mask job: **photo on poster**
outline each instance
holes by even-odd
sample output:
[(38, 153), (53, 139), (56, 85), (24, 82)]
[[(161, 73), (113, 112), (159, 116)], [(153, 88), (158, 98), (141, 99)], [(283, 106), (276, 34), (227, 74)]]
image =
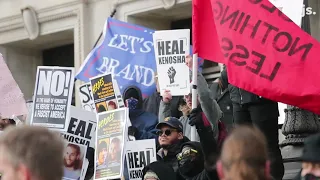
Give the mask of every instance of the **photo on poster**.
[(86, 155), (87, 147), (87, 146), (77, 144), (73, 143), (66, 143), (64, 155), (63, 159), (64, 165), (64, 171), (63, 180), (79, 180), (85, 167), (84, 164)]
[(165, 90), (170, 90), (173, 97), (174, 96), (178, 96), (185, 95), (189, 94), (190, 90), (190, 71), (186, 64), (186, 56), (189, 55), (190, 49), (190, 29), (183, 29), (181, 30), (172, 30), (156, 31), (153, 35), (153, 40), (154, 44), (157, 67), (158, 78), (160, 89), (161, 96)]
[(109, 162), (108, 166), (110, 167), (119, 166), (121, 162), (121, 153), (123, 145), (122, 138), (122, 136), (115, 136), (117, 137), (112, 137), (110, 142), (109, 151), (109, 159), (108, 157)]
[(108, 162), (109, 146), (110, 138), (102, 138), (104, 139), (100, 139), (98, 143), (98, 149), (96, 151), (96, 167), (99, 171), (99, 169), (107, 168), (108, 166)]
[(62, 131), (66, 131), (68, 125), (68, 121), (70, 117), (70, 109), (72, 98), (73, 89), (74, 81), (74, 68), (64, 67), (56, 67), (38, 66), (35, 86), (33, 103), (31, 120), (30, 125), (36, 125), (43, 126), (48, 128)]
[(111, 100), (106, 102), (108, 107), (107, 108), (108, 112), (109, 111), (113, 110), (118, 109), (117, 104), (115, 100)]
[[(111, 101), (115, 102), (117, 108), (117, 100), (115, 90), (113, 83), (113, 79), (111, 74), (107, 74), (105, 75), (101, 75), (91, 78), (90, 79), (92, 89), (91, 93), (93, 98), (97, 114), (98, 113), (100, 113), (108, 111), (108, 102)], [(113, 105), (111, 108), (112, 109)]]
[(96, 153), (95, 163), (96, 165), (94, 179), (98, 180), (103, 179), (111, 179), (120, 178), (123, 173), (124, 142), (127, 137), (126, 132), (126, 128), (125, 130), (128, 114), (128, 108), (120, 108), (118, 109), (109, 111), (98, 114), (98, 118), (96, 136)]

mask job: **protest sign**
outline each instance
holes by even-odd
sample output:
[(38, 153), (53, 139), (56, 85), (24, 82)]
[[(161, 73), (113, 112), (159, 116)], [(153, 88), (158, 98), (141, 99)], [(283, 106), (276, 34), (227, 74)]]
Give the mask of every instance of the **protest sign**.
[(128, 108), (122, 108), (120, 109), (114, 110), (98, 114), (98, 123), (97, 121), (98, 126), (96, 134), (96, 154), (95, 158), (96, 164), (94, 179), (113, 179), (120, 178), (123, 173), (124, 145), (126, 134), (125, 125), (128, 112)]
[(89, 147), (95, 148), (96, 125), (96, 116), (94, 112), (87, 111), (73, 106), (71, 106), (70, 110), (71, 114), (70, 116), (71, 116), (69, 123), (68, 128), (66, 132), (61, 132), (61, 135), (69, 142), (88, 146)]
[(128, 171), (129, 176), (130, 180), (141, 180), (143, 175), (142, 171), (144, 167), (157, 160), (156, 157), (157, 151), (156, 153), (155, 139), (150, 139), (146, 140), (132, 141), (126, 142), (126, 156)]
[(93, 99), (91, 92), (92, 91), (91, 86), (91, 84), (90, 83), (86, 83), (79, 87), (79, 94), (82, 108), (88, 111), (96, 112), (95, 111), (95, 107)]
[(64, 159), (64, 174), (62, 179), (65, 180), (78, 180), (83, 176), (83, 172), (86, 170), (83, 168), (86, 168), (85, 163), (87, 148), (87, 146), (77, 144), (73, 143), (66, 143), (65, 149)]
[(315, 67), (318, 65), (318, 53), (320, 50), (320, 46), (319, 42), (306, 33), (289, 18), (267, 0), (247, 0), (243, 1), (231, 0), (227, 1), (215, 0), (193, 0), (193, 28), (194, 52), (197, 52), (199, 56), (203, 58), (221, 62), (226, 64), (228, 69), (228, 77), (229, 83), (243, 89), (268, 99), (292, 105), (320, 114), (320, 102), (316, 99), (320, 99), (320, 83), (315, 83), (320, 77), (320, 75)]
[(112, 76), (111, 74), (107, 74), (107, 75), (96, 76), (96, 77), (90, 79), (91, 83), (92, 91), (91, 91), (97, 113), (105, 112), (106, 111), (113, 110), (118, 108), (115, 92), (113, 84)]
[[(154, 79), (156, 68), (156, 62), (154, 61), (155, 57), (153, 45), (153, 39), (152, 35), (154, 30), (140, 26), (116, 20), (112, 18), (108, 18), (104, 26), (102, 42), (92, 50), (85, 60), (75, 78), (85, 82), (89, 82), (89, 79), (95, 76), (108, 73), (111, 73), (118, 82), (121, 93), (129, 86), (136, 86), (141, 90), (144, 97), (148, 96), (155, 92), (156, 88)], [(199, 70), (201, 71), (204, 59), (199, 59)]]
[(16, 116), (29, 114), (28, 113), (24, 96), (16, 82), (13, 77), (8, 67), (5, 62), (1, 53), (0, 54), (0, 92), (1, 96), (0, 107), (0, 116), (3, 118), (10, 118), (14, 115)]
[(32, 117), (31, 122), (32, 125), (40, 125), (45, 127), (59, 130), (66, 131), (68, 125), (68, 121), (70, 117), (70, 108), (71, 104), (74, 81), (74, 68), (64, 67), (52, 67), (38, 66), (37, 72), (36, 83), (34, 92), (33, 109)]
[(190, 71), (186, 64), (186, 57), (189, 53), (190, 41), (190, 30), (187, 29), (183, 30), (156, 31), (153, 35), (154, 46), (155, 50), (155, 57), (156, 57), (158, 77), (161, 95), (162, 95), (165, 90), (170, 90), (171, 94), (174, 96), (186, 95), (190, 93)]

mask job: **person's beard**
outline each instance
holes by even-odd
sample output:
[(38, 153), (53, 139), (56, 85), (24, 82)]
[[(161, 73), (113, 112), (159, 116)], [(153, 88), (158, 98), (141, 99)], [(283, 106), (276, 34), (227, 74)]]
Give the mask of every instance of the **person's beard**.
[(64, 166), (68, 168), (74, 168), (75, 164), (76, 161), (74, 161), (70, 164), (69, 165), (65, 159), (64, 160)]

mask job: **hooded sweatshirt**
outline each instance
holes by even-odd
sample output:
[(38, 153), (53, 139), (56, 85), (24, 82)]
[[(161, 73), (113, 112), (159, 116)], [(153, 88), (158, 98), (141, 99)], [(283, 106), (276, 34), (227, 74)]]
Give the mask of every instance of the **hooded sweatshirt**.
[(143, 169), (143, 176), (142, 180), (143, 180), (145, 175), (148, 171), (152, 171), (153, 172), (158, 176), (159, 180), (176, 180), (176, 175), (173, 169), (167, 164), (161, 161), (157, 161), (150, 164)]
[(139, 88), (135, 86), (130, 86), (124, 91), (123, 96), (125, 102), (127, 99), (134, 98), (138, 100), (138, 102), (136, 106), (136, 108), (133, 108), (129, 107), (129, 117), (132, 124), (138, 131), (135, 134), (135, 136), (136, 140), (140, 140), (147, 139), (157, 138), (156, 132), (158, 131), (155, 128), (158, 123), (158, 117), (153, 114), (142, 110), (143, 101), (141, 92)]
[[(197, 85), (198, 96), (199, 102), (203, 111), (204, 114), (210, 122), (211, 125), (216, 139), (218, 139), (218, 122), (222, 116), (222, 111), (221, 111), (219, 106), (214, 98), (212, 93), (208, 86), (208, 85), (205, 79), (202, 74), (198, 72), (197, 80), (198, 86)], [(170, 103), (165, 103), (161, 100), (159, 111), (159, 122), (163, 122), (166, 117), (170, 117), (171, 115), (170, 107)], [(187, 116), (183, 116), (179, 119), (183, 125), (183, 131), (185, 136), (189, 138), (191, 138), (191, 127), (188, 122), (189, 122), (189, 118)], [(198, 133), (196, 134), (196, 141), (200, 141)]]

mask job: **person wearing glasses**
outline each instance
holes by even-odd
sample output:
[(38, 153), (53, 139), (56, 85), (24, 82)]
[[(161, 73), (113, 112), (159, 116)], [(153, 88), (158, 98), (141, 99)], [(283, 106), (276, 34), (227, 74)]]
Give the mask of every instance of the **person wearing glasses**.
[(161, 161), (172, 167), (174, 171), (176, 174), (178, 180), (183, 179), (178, 172), (178, 161), (176, 157), (180, 152), (181, 148), (183, 144), (190, 141), (188, 138), (183, 135), (183, 126), (181, 122), (177, 118), (173, 117), (166, 117), (163, 122), (159, 123), (156, 127), (159, 131), (158, 132), (158, 142), (160, 146), (161, 147), (157, 153), (157, 157), (158, 161)]

